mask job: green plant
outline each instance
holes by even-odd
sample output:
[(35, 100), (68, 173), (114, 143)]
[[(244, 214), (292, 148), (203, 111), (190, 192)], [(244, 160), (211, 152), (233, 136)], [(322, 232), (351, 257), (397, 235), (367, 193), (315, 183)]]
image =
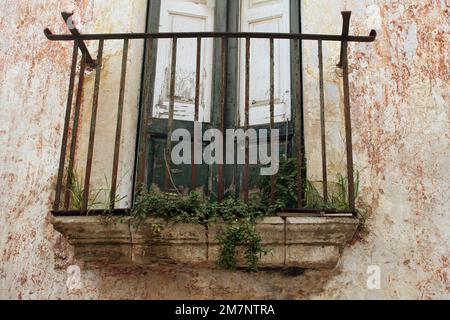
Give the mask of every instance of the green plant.
[(83, 201), (84, 191), (83, 182), (77, 180), (75, 175), (71, 173), (69, 180), (69, 186), (66, 188), (70, 194), (70, 200), (71, 208), (75, 210), (81, 210)]
[[(248, 271), (257, 271), (260, 257), (270, 252), (263, 247), (261, 238), (255, 228), (255, 223), (257, 219), (277, 213), (281, 208), (297, 207), (297, 168), (295, 159), (285, 159), (280, 162), (280, 169), (276, 179), (276, 190), (277, 200), (275, 204), (270, 203), (270, 177), (264, 177), (258, 182), (263, 195), (246, 203), (232, 196), (228, 197), (221, 203), (211, 202), (201, 194), (194, 192), (184, 196), (178, 193), (166, 193), (153, 189), (141, 187), (137, 195), (131, 215), (138, 222), (142, 221), (149, 217), (159, 217), (177, 223), (189, 223), (207, 226), (211, 222), (218, 221), (223, 222), (223, 227), (217, 238), (221, 246), (218, 263), (221, 268), (234, 269), (237, 265), (237, 255), (241, 252), (243, 253)], [(307, 208), (320, 209), (329, 208), (345, 210), (349, 207), (347, 193), (348, 181), (342, 175), (338, 173), (335, 191), (331, 195), (329, 201), (325, 201), (312, 182), (304, 179), (303, 189)], [(357, 174), (355, 184), (356, 191), (355, 198), (359, 193), (359, 174)], [(154, 225), (155, 230), (161, 231), (161, 226)]]
[(187, 196), (182, 196), (178, 194), (170, 193), (164, 193), (157, 190), (141, 187), (137, 195), (134, 207), (131, 213), (132, 217), (138, 220), (144, 220), (150, 216), (158, 217), (181, 223), (190, 223), (205, 224), (208, 220), (212, 209), (210, 204), (204, 199), (202, 195), (196, 192), (192, 192)]
[[(69, 173), (69, 184), (66, 188), (70, 195), (70, 209), (75, 210), (81, 211), (83, 208), (83, 202), (85, 190), (84, 187), (84, 183), (82, 179), (78, 180), (77, 175), (74, 171), (73, 173)], [(88, 202), (88, 212), (94, 210), (103, 203), (99, 200), (102, 190), (100, 189), (90, 190), (88, 197), (89, 197)]]
[[(275, 180), (275, 186), (277, 202), (278, 207), (285, 208), (292, 208), (297, 206), (297, 165), (296, 158), (280, 159), (279, 170)], [(271, 180), (270, 176), (261, 176), (258, 182), (258, 186), (263, 195), (262, 200), (266, 205), (270, 205)]]
[[(303, 190), (305, 202), (305, 208), (312, 209), (328, 209), (345, 210), (350, 207), (348, 199), (348, 179), (338, 172), (336, 177), (336, 181), (326, 202), (324, 198), (312, 182), (307, 179), (303, 179)], [(293, 208), (297, 207), (297, 170), (295, 158), (280, 159), (280, 168), (276, 178), (276, 186), (277, 206), (283, 208)], [(270, 177), (262, 177), (258, 185), (261, 190), (263, 195), (262, 199), (270, 199)], [(356, 172), (355, 183), (355, 201), (359, 196), (360, 180), (358, 171)], [(263, 200), (267, 203), (269, 200)]]
[[(336, 176), (336, 182), (330, 183), (329, 188), (329, 196), (326, 202), (324, 198), (311, 181), (303, 178), (303, 190), (305, 202), (305, 207), (309, 209), (331, 209), (344, 211), (349, 209), (348, 184), (348, 179), (341, 174), (339, 172)], [(296, 159), (282, 159), (280, 162), (280, 169), (276, 179), (277, 209), (289, 208), (293, 208), (297, 207), (297, 180)], [(354, 185), (355, 189), (354, 199), (356, 204), (356, 211), (359, 217), (360, 223), (354, 239), (362, 239), (368, 232), (367, 221), (370, 209), (360, 198), (360, 177), (359, 172), (356, 172)], [(259, 186), (263, 195), (262, 199), (270, 199), (270, 177), (263, 177), (260, 182)], [(306, 177), (306, 168), (302, 167), (302, 175)]]
[[(90, 190), (88, 197), (88, 213), (93, 210), (104, 210), (105, 216), (111, 212), (111, 203), (116, 203), (121, 201), (127, 197), (116, 194), (114, 201), (111, 201), (111, 189), (109, 185), (107, 177), (105, 175), (105, 187), (96, 189)], [(75, 210), (81, 211), (83, 208), (84, 190), (84, 183), (82, 179), (78, 180), (76, 172), (68, 172), (69, 180), (69, 184), (66, 188), (70, 195), (70, 209)]]
[(264, 207), (261, 203), (254, 199), (247, 204), (233, 197), (224, 200), (222, 203), (214, 205), (214, 216), (223, 219), (225, 224), (218, 236), (217, 239), (221, 244), (221, 248), (218, 263), (219, 266), (226, 269), (235, 269), (237, 264), (237, 256), (239, 247), (245, 252), (244, 256), (246, 263), (247, 270), (255, 273), (258, 269), (258, 264), (261, 256), (270, 252), (262, 246), (262, 240), (255, 228), (255, 223), (257, 219), (273, 214), (276, 210), (275, 206)]
[(226, 226), (219, 235), (218, 239), (222, 245), (220, 252), (218, 263), (219, 266), (226, 269), (235, 269), (237, 264), (237, 260), (236, 258), (239, 248), (243, 248), (246, 251), (244, 255), (248, 271), (253, 272), (258, 271), (258, 263), (261, 256), (267, 254), (268, 250), (264, 249), (261, 243), (262, 241), (260, 235), (256, 232), (254, 224), (246, 222), (248, 223), (237, 224), (236, 223)]
[(315, 187), (311, 181), (307, 180), (306, 179), (305, 198), (306, 204), (306, 208), (317, 209), (319, 209), (327, 207), (327, 205), (317, 189)]
[[(339, 172), (337, 175), (336, 192), (333, 193), (331, 197), (331, 202), (336, 210), (337, 209), (344, 210), (349, 207), (348, 194), (348, 179), (341, 174)], [(359, 196), (360, 181), (359, 172), (356, 172), (355, 182), (354, 183), (355, 187), (355, 191), (354, 200), (356, 201)]]
[[(311, 181), (307, 181), (307, 186), (305, 190), (306, 200), (307, 204), (306, 205), (307, 208), (316, 209), (324, 209), (347, 210), (350, 208), (348, 193), (348, 178), (344, 177), (340, 172), (336, 176), (336, 182), (332, 183), (334, 187), (329, 196), (329, 199), (326, 201)], [(354, 200), (356, 201), (359, 196), (360, 180), (359, 176), (359, 172), (357, 172), (355, 178), (355, 191)]]
[(245, 258), (248, 271), (256, 271), (258, 262), (261, 255), (267, 252), (261, 245), (261, 239), (254, 227), (256, 219), (263, 217), (276, 210), (273, 206), (264, 209), (257, 201), (252, 201), (247, 204), (240, 200), (230, 196), (220, 203), (214, 202), (210, 202), (198, 193), (193, 192), (185, 196), (169, 193), (164, 193), (154, 189), (149, 189), (141, 187), (136, 199), (131, 215), (137, 222), (142, 221), (149, 217), (159, 217), (177, 223), (188, 223), (206, 225), (211, 222), (219, 220), (224, 223), (224, 227), (217, 237), (221, 245), (220, 256), (218, 263), (222, 268), (235, 268), (236, 264), (236, 248), (240, 247), (245, 249)]

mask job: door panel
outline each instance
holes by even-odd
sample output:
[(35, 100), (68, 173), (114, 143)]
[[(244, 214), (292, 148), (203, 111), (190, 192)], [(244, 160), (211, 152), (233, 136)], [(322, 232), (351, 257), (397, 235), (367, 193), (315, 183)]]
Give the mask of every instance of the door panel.
[[(158, 44), (153, 101), (152, 124), (148, 133), (148, 185), (163, 186), (165, 172), (164, 149), (166, 145), (170, 78), (172, 41), (159, 39)], [(161, 6), (159, 32), (178, 32), (214, 31), (214, 16), (226, 11), (225, 1), (218, 4), (223, 9), (215, 14), (214, 1), (208, 0), (161, 0)], [(240, 21), (239, 30), (237, 24), (229, 31), (272, 32), (290, 33), (290, 0), (244, 0), (234, 2), (237, 8), (233, 11)], [(174, 129), (185, 128), (192, 132), (194, 115), (196, 53), (196, 39), (179, 39), (177, 54)], [(253, 39), (251, 51), (250, 125), (265, 129), (270, 122), (269, 91), (270, 84), (269, 77), (269, 39)], [(281, 133), (287, 132), (286, 121), (290, 119), (291, 97), (290, 40), (275, 40), (275, 122)], [(234, 128), (236, 124), (244, 124), (245, 39), (240, 47), (229, 47), (229, 61), (238, 64), (235, 68), (229, 68), (228, 91), (233, 98), (227, 99), (227, 128)], [(212, 94), (213, 78), (213, 55), (220, 57), (220, 46), (214, 48), (214, 41), (209, 39), (202, 42), (201, 89), (200, 122), (210, 122), (220, 104), (213, 104)], [(197, 169), (197, 186), (214, 194), (217, 188), (217, 166), (199, 165)], [(171, 180), (181, 192), (185, 193), (190, 189), (191, 165), (176, 166), (171, 164)], [(224, 166), (227, 189), (239, 191), (242, 167), (237, 165)], [(218, 18), (216, 27), (222, 31), (226, 29), (226, 21), (223, 26)], [(259, 165), (251, 166), (251, 172), (257, 173)], [(251, 188), (258, 175), (251, 174)], [(287, 152), (288, 146), (282, 145), (280, 153)], [(220, 68), (214, 75), (220, 78)]]
[[(174, 165), (170, 159), (165, 159), (165, 153), (168, 130), (169, 98), (172, 48), (172, 39), (160, 39), (157, 46), (155, 80), (153, 99), (153, 110), (148, 142), (147, 184), (157, 188), (163, 189), (166, 172), (166, 160), (170, 165), (170, 190), (176, 189), (185, 194), (191, 189), (192, 164)], [(190, 132), (193, 139), (194, 115), (197, 44), (196, 39), (178, 39), (177, 48), (175, 103), (173, 130), (184, 128)], [(191, 32), (214, 31), (214, 1), (208, 0), (161, 0), (159, 32)], [(201, 79), (199, 122), (210, 122), (211, 113), (213, 39), (202, 40)], [(207, 192), (209, 186), (208, 179), (210, 168), (206, 165), (196, 165), (196, 188)], [(178, 143), (173, 141), (172, 146)]]
[[(214, 1), (161, 0), (160, 32), (201, 32), (214, 30)], [(175, 107), (174, 120), (194, 121), (195, 82), (196, 76), (196, 39), (178, 39), (175, 100)], [(158, 48), (153, 106), (153, 118), (168, 119), (172, 45), (172, 41), (160, 39), (158, 43)], [(201, 75), (200, 106), (199, 111), (200, 122), (209, 122), (211, 115), (212, 64), (213, 52), (213, 39), (203, 39), (202, 44)]]
[[(270, 94), (270, 51), (268, 39), (251, 39), (250, 72), (250, 125), (258, 125), (270, 123), (270, 108), (269, 104)], [(241, 32), (269, 32), (290, 33), (290, 0), (242, 0), (241, 5)], [(284, 122), (290, 119), (290, 100), (291, 95), (290, 70), (290, 42), (287, 40), (275, 40), (275, 122)], [(240, 54), (240, 87), (239, 91), (240, 111), (240, 119), (241, 125), (245, 125), (245, 45), (242, 40)]]

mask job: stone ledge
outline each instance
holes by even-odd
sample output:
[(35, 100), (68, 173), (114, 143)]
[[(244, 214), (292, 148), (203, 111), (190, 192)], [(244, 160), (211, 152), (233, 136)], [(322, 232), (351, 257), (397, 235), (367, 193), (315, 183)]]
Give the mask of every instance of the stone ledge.
[[(107, 265), (129, 265), (174, 264), (215, 267), (220, 249), (220, 245), (216, 238), (221, 228), (221, 224), (212, 224), (208, 226), (208, 231), (204, 226), (188, 224), (174, 224), (161, 219), (149, 218), (143, 224), (135, 225), (128, 217), (119, 222), (107, 222), (105, 218), (92, 216), (93, 217), (54, 217), (52, 222), (56, 230), (63, 234), (74, 247), (77, 260), (81, 261), (88, 267), (99, 267)], [(326, 268), (334, 268), (337, 264), (345, 246), (353, 238), (359, 223), (357, 218), (349, 217), (317, 216), (292, 218), (271, 217), (263, 219), (257, 223), (256, 227), (262, 238), (264, 247), (270, 250), (269, 254), (261, 258), (260, 267), (281, 268), (287, 267), (319, 269)], [(238, 252), (238, 260), (240, 265), (244, 265), (243, 252)], [(155, 231), (154, 225), (162, 225), (160, 233)]]

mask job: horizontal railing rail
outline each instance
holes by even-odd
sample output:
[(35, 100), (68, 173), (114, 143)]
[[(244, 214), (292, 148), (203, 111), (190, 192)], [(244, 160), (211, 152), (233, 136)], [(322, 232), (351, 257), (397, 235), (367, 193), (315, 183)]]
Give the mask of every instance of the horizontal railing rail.
[(48, 40), (55, 41), (72, 41), (77, 39), (86, 41), (89, 40), (105, 40), (144, 39), (193, 38), (220, 38), (224, 37), (233, 38), (245, 38), (266, 39), (270, 38), (277, 39), (306, 40), (311, 40), (334, 41), (340, 42), (344, 41), (351, 42), (371, 42), (375, 41), (377, 34), (375, 30), (372, 30), (368, 36), (362, 36), (315, 34), (291, 33), (248, 32), (175, 32), (171, 33), (167, 32), (157, 33), (122, 33), (100, 34), (61, 35), (54, 35), (49, 29), (45, 29), (45, 34)]
[[(323, 41), (336, 41), (341, 43), (341, 57), (338, 65), (343, 71), (344, 115), (345, 127), (349, 210), (342, 211), (321, 209), (315, 210), (304, 208), (302, 171), (303, 165), (302, 126), (301, 117), (297, 116), (295, 126), (295, 145), (297, 164), (297, 206), (294, 212), (338, 214), (344, 212), (355, 214), (355, 193), (349, 82), (348, 57), (348, 42), (363, 42), (367, 43), (375, 41), (377, 34), (373, 29), (368, 36), (353, 36), (349, 34), (351, 12), (342, 12), (343, 20), (343, 31), (341, 35), (290, 33), (207, 32), (145, 33), (82, 34), (73, 26), (70, 13), (62, 13), (63, 18), (72, 34), (53, 34), (48, 28), (43, 31), (49, 41), (70, 41), (74, 43), (68, 95), (56, 189), (53, 211), (61, 214), (74, 213), (70, 209), (70, 190), (63, 190), (67, 156), (68, 158), (67, 185), (71, 182), (74, 164), (85, 70), (89, 66), (95, 69), (95, 76), (90, 129), (84, 181), (82, 208), (81, 212), (86, 212), (88, 207), (99, 99), (105, 40), (123, 40), (123, 50), (114, 152), (112, 178), (110, 210), (115, 210), (115, 205), (119, 160), (127, 70), (128, 53), (130, 40), (139, 39), (146, 39), (149, 52), (153, 50), (153, 40), (162, 39), (172, 39), (172, 49), (170, 79), (169, 110), (166, 156), (171, 152), (171, 135), (173, 130), (175, 98), (177, 46), (178, 39), (192, 38), (197, 39), (197, 50), (195, 88), (195, 121), (199, 121), (201, 58), (202, 38), (221, 38), (220, 117), (220, 127), (225, 130), (225, 103), (227, 76), (227, 45), (230, 38), (245, 39), (245, 118), (244, 129), (248, 129), (250, 125), (249, 111), (250, 107), (250, 57), (252, 39), (267, 39), (270, 50), (270, 89), (270, 129), (275, 127), (274, 113), (275, 103), (274, 84), (275, 80), (274, 55), (274, 40), (293, 40), (296, 48), (300, 53), (300, 42), (304, 40), (317, 41), (319, 65), (321, 147), (323, 183), (323, 197), (326, 202), (329, 198), (327, 173), (328, 169), (325, 130), (325, 106), (323, 52)], [(144, 106), (145, 96), (141, 105), (139, 143), (140, 147), (136, 154), (137, 160), (135, 184), (144, 182), (146, 157), (145, 141), (148, 115)], [(245, 147), (246, 151), (242, 182), (242, 198), (246, 203), (249, 198), (249, 142), (247, 138)], [(223, 165), (218, 164), (218, 200), (222, 201), (224, 197)], [(91, 55), (85, 41), (98, 41), (98, 52), (95, 61)], [(167, 164), (164, 185), (165, 192), (169, 189), (170, 164)], [(276, 200), (275, 176), (271, 176), (271, 200)], [(78, 61), (78, 50), (81, 54), (77, 92), (74, 94)], [(192, 189), (196, 188), (197, 182), (195, 165), (192, 165)], [(299, 96), (297, 105), (292, 107), (298, 115), (302, 112)], [(293, 209), (287, 209), (284, 215), (292, 215)], [(74, 95), (75, 96), (75, 109), (72, 116)], [(68, 152), (70, 131), (70, 151)]]

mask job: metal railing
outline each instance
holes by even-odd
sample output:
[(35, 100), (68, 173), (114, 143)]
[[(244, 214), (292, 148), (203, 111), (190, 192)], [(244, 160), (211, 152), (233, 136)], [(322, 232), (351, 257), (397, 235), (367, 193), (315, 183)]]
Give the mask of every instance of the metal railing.
[[(69, 185), (73, 169), (76, 150), (77, 131), (80, 115), (85, 71), (88, 67), (95, 68), (95, 74), (89, 140), (84, 178), (82, 212), (88, 209), (97, 116), (105, 40), (123, 40), (123, 50), (115, 141), (113, 162), (111, 194), (111, 209), (115, 209), (116, 191), (125, 94), (129, 41), (135, 39), (145, 39), (149, 52), (153, 51), (153, 39), (172, 39), (169, 105), (169, 112), (166, 154), (170, 153), (174, 118), (177, 53), (177, 43), (179, 39), (192, 38), (197, 40), (197, 49), (195, 88), (195, 121), (199, 121), (201, 57), (203, 38), (220, 38), (221, 44), (220, 128), (225, 131), (225, 102), (227, 77), (226, 66), (228, 39), (245, 39), (245, 120), (244, 129), (248, 129), (250, 125), (249, 111), (250, 105), (250, 59), (252, 39), (267, 39), (270, 50), (270, 91), (270, 128), (275, 128), (274, 113), (275, 103), (274, 84), (275, 80), (274, 57), (274, 42), (285, 39), (293, 41), (295, 47), (299, 53), (302, 40), (317, 41), (318, 47), (319, 67), (320, 109), (322, 172), (323, 178), (323, 196), (326, 202), (328, 195), (327, 156), (325, 130), (325, 106), (323, 52), (323, 41), (341, 42), (341, 55), (338, 67), (343, 69), (344, 112), (345, 126), (349, 209), (344, 212), (355, 214), (355, 193), (349, 85), (348, 46), (349, 42), (374, 42), (377, 33), (372, 29), (369, 36), (350, 36), (349, 31), (351, 12), (342, 12), (343, 20), (343, 30), (341, 35), (312, 34), (260, 33), (197, 32), (177, 33), (125, 33), (103, 34), (81, 34), (71, 23), (71, 14), (61, 13), (72, 34), (56, 35), (46, 28), (44, 32), (49, 41), (73, 41), (73, 51), (68, 94), (54, 206), (53, 212), (68, 212), (70, 207), (70, 192), (63, 188), (65, 177)], [(297, 160), (297, 205), (296, 212), (313, 213), (340, 213), (336, 210), (313, 210), (303, 208), (302, 174), (300, 174), (303, 165), (302, 128), (301, 117), (297, 115), (295, 125), (295, 156)], [(147, 108), (141, 105), (141, 119), (139, 136), (140, 146), (136, 156), (139, 160), (136, 166), (135, 184), (144, 182), (146, 157), (145, 146), (146, 129), (149, 116)], [(245, 164), (243, 169), (242, 190), (242, 197), (245, 202), (249, 200), (249, 139), (246, 139)], [(223, 165), (218, 165), (218, 200), (221, 201), (224, 197)], [(89, 40), (98, 41), (98, 52), (95, 61), (84, 42)], [(73, 109), (74, 90), (76, 79), (79, 51), (81, 51), (81, 58), (75, 104)], [(170, 163), (165, 170), (164, 188), (167, 192), (169, 187)], [(194, 190), (198, 182), (195, 165), (192, 165), (192, 186)], [(275, 176), (271, 177), (271, 200), (276, 199)], [(295, 107), (296, 115), (303, 113), (299, 96)], [(68, 153), (70, 127), (73, 120), (70, 141), (70, 148)], [(65, 175), (67, 157), (69, 174)], [(286, 210), (288, 216), (291, 210)]]

